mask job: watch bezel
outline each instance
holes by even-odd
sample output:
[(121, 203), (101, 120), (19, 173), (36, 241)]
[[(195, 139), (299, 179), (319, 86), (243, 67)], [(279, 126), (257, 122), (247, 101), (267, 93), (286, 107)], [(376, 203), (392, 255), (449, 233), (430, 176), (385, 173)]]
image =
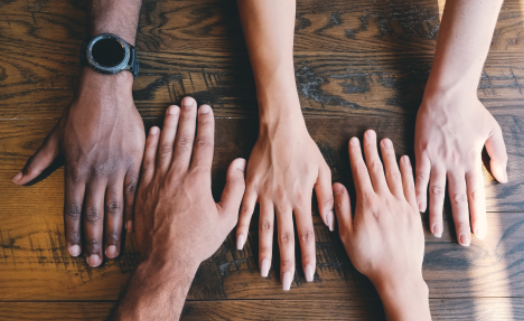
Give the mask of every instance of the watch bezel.
[[(131, 55), (131, 51), (126, 41), (119, 37), (113, 34), (105, 33), (96, 36), (89, 41), (86, 47), (86, 59), (89, 65), (99, 71), (105, 73), (112, 74), (116, 74), (122, 70), (126, 70), (130, 68), (128, 64), (130, 60)], [(104, 39), (113, 39), (120, 43), (124, 49), (124, 57), (122, 61), (118, 65), (111, 67), (107, 67), (102, 65), (95, 60), (92, 53), (93, 47), (97, 42)]]

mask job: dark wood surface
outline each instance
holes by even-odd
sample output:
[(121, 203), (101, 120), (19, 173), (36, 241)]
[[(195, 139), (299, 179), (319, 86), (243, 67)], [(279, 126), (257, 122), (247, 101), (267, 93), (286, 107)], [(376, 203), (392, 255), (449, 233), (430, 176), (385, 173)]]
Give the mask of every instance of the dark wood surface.
[[(105, 319), (139, 260), (131, 235), (126, 238), (125, 254), (115, 260), (107, 260), (98, 270), (87, 267), (82, 258), (70, 258), (65, 247), (62, 211), (63, 197), (63, 170), (59, 169), (45, 180), (30, 187), (14, 187), (9, 180), (39, 145), (73, 97), (79, 74), (78, 53), (85, 31), (87, 1), (0, 0), (0, 320), (100, 320)], [(333, 171), (333, 179), (352, 187), (346, 147), (349, 138), (373, 127), (380, 137), (391, 137), (399, 154), (413, 154), (414, 119), (431, 65), (443, 1), (432, 0), (400, 1), (333, 0), (329, 1), (299, 0), (296, 19), (295, 62), (298, 90), (309, 130)], [(440, 240), (426, 232), (426, 252), (423, 274), (429, 285), (432, 311), (435, 320), (524, 320), (524, 118), (524, 1), (505, 0), (478, 91), (479, 97), (502, 125), (509, 155), (509, 184), (499, 185), (485, 169), (489, 232), (485, 241), (474, 240), (468, 249), (457, 245), (448, 207), (444, 235)], [(235, 2), (230, 0), (146, 1), (142, 7), (137, 45), (142, 72), (134, 85), (134, 98), (147, 126), (160, 125), (166, 106), (188, 95), (213, 106), (217, 119), (213, 190), (218, 195), (223, 185), (227, 164), (237, 156), (248, 157), (257, 134), (257, 111), (255, 90)], [(202, 265), (192, 286), (183, 315), (183, 320), (379, 320), (384, 319), (381, 304), (371, 284), (352, 267), (337, 235), (329, 232), (314, 212), (318, 264), (314, 283), (306, 284), (302, 270), (297, 271), (290, 293), (282, 292), (277, 270), (272, 269), (268, 279), (261, 278), (257, 266), (258, 230), (254, 224), (244, 250), (236, 252), (234, 235), (230, 235), (216, 254)], [(276, 255), (272, 266), (279, 267)]]

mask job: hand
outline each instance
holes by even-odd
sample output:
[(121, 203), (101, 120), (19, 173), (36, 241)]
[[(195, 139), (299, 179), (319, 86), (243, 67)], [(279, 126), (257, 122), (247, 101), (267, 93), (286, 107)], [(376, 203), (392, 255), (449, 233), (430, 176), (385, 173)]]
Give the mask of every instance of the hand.
[(125, 214), (125, 222), (129, 231), (132, 227), (134, 198), (143, 151), (145, 138), (143, 123), (132, 99), (132, 74), (126, 71), (115, 75), (102, 75), (86, 67), (83, 72), (78, 93), (71, 105), (64, 112), (60, 120), (39, 149), (28, 161), (24, 169), (13, 178), (13, 182), (18, 185), (23, 185), (35, 179), (59, 157), (65, 160), (65, 199), (64, 203), (65, 233), (68, 250), (72, 256), (79, 256), (82, 251), (81, 243), (82, 237), (81, 226), (84, 225), (84, 252), (88, 264), (95, 267), (102, 263), (104, 245), (107, 258), (115, 258), (120, 254), (122, 228)]
[[(259, 137), (252, 151), (247, 170), (247, 187), (237, 231), (237, 248), (242, 249), (249, 231), (250, 222), (256, 203), (260, 203), (259, 241), (259, 264), (262, 276), (267, 277), (271, 265), (274, 218), (274, 208), (277, 214), (278, 236), (281, 258), (281, 278), (284, 290), (289, 290), (295, 270), (293, 212), (295, 216), (302, 254), (302, 262), (307, 282), (313, 281), (316, 263), (315, 236), (311, 211), (312, 190), (315, 188), (318, 200), (320, 212), (325, 224), (334, 229), (333, 199), (331, 185), (331, 172), (316, 144), (308, 134), (304, 121), (297, 122), (279, 123), (268, 126), (262, 125)], [(300, 114), (296, 119), (303, 119)]]
[(212, 109), (204, 104), (198, 111), (198, 130), (196, 129), (197, 109), (196, 100), (187, 96), (182, 102), (182, 109), (176, 106), (170, 106), (167, 111), (162, 132), (156, 127), (152, 127), (147, 141), (142, 170), (141, 182), (137, 192), (136, 213), (136, 237), (141, 256), (141, 262), (130, 280), (127, 290), (115, 312), (113, 320), (179, 320), (187, 293), (200, 263), (212, 255), (219, 247), (237, 222), (238, 212), (244, 190), (244, 176), (245, 160), (237, 159), (231, 163), (227, 175), (227, 180), (220, 204), (215, 204), (211, 191), (211, 170), (213, 157), (214, 135), (214, 119)]
[(357, 197), (355, 215), (352, 217), (349, 195), (345, 187), (339, 183), (334, 183), (335, 206), (340, 236), (349, 257), (357, 270), (369, 278), (376, 288), (383, 301), (388, 319), (409, 320), (423, 320), (420, 316), (429, 313), (427, 286), (422, 277), (422, 266), (424, 250), (424, 237), (420, 215), (417, 206), (411, 165), (407, 155), (401, 158), (399, 171), (391, 139), (382, 139), (381, 148), (384, 163), (383, 167), (377, 151), (376, 133), (369, 129), (364, 136), (364, 149), (366, 164), (363, 159), (359, 141), (355, 136), (350, 140), (349, 147), (350, 160), (355, 184)]
[(423, 212), (427, 209), (427, 191), (429, 182), (429, 195), (430, 229), (435, 236), (440, 237), (444, 228), (442, 214), (445, 195), (446, 179), (448, 183), (448, 188), (458, 241), (461, 245), (468, 246), (471, 240), (470, 217), (472, 228), (476, 237), (483, 239), (487, 231), (485, 196), (482, 168), (482, 151), (485, 146), (491, 159), (490, 165), (493, 176), (500, 182), (507, 182), (506, 164), (507, 156), (501, 129), (497, 122), (476, 97), (465, 92), (460, 92), (454, 95), (426, 95), (417, 116), (415, 139), (416, 173), (416, 188), (419, 210)]
[(211, 256), (219, 247), (237, 222), (238, 213), (244, 190), (244, 174), (245, 160), (239, 159), (232, 162), (228, 170), (227, 181), (220, 204), (214, 202), (211, 190), (211, 169), (213, 157), (214, 135), (214, 117), (211, 107), (203, 104), (198, 111), (198, 130), (196, 129), (197, 109), (196, 100), (187, 96), (182, 102), (182, 108), (173, 105), (168, 109), (161, 136), (157, 127), (152, 127), (146, 144), (140, 184), (137, 194), (136, 209), (136, 236), (142, 261), (156, 262), (153, 258), (158, 258), (158, 263), (173, 260), (184, 260), (186, 265), (198, 267), (201, 262)]

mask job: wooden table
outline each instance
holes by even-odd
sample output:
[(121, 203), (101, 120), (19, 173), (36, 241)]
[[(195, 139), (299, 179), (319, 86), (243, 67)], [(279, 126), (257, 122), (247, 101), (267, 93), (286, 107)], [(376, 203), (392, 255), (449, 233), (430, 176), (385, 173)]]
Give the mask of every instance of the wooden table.
[[(63, 203), (63, 170), (59, 169), (45, 180), (31, 187), (14, 187), (10, 180), (44, 139), (73, 97), (79, 74), (78, 55), (85, 32), (87, 1), (0, 0), (0, 320), (98, 320), (107, 317), (139, 259), (132, 235), (127, 237), (124, 255), (95, 269), (87, 267), (83, 258), (70, 258), (65, 246), (62, 209)], [(366, 129), (374, 128), (380, 137), (391, 136), (399, 153), (413, 154), (414, 119), (431, 66), (443, 3), (436, 0), (403, 1), (399, 0), (299, 0), (296, 24), (295, 63), (300, 98), (309, 129), (333, 171), (333, 179), (351, 185), (346, 144), (352, 135), (361, 136)], [(426, 248), (424, 275), (429, 287), (434, 320), (524, 320), (524, 13), (524, 0), (505, 0), (478, 91), (479, 96), (502, 126), (509, 156), (509, 184), (499, 186), (485, 170), (489, 231), (484, 242), (474, 238), (469, 248), (457, 245), (448, 205), (444, 235), (440, 240), (427, 233), (427, 218), (425, 214)], [(147, 126), (160, 125), (166, 107), (188, 94), (214, 107), (217, 120), (213, 189), (217, 196), (223, 186), (226, 166), (236, 156), (248, 157), (257, 134), (257, 110), (254, 84), (234, 0), (144, 0), (137, 43), (141, 74), (134, 84), (134, 98)], [(257, 227), (254, 223), (244, 250), (236, 251), (234, 235), (230, 235), (218, 252), (202, 265), (192, 286), (183, 315), (183, 320), (282, 320), (286, 319), (337, 320), (384, 319), (381, 304), (371, 284), (352, 267), (335, 232), (331, 234), (314, 212), (318, 264), (314, 284), (306, 283), (301, 268), (296, 274), (290, 292), (282, 292), (277, 269), (272, 269), (268, 279), (259, 277)], [(278, 269), (278, 255), (274, 255), (273, 267)]]

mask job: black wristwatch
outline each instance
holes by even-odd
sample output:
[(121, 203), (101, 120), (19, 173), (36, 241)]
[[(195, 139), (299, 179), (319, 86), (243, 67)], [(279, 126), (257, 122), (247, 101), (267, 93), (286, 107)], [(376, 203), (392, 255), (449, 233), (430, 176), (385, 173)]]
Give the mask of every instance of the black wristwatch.
[(83, 43), (81, 51), (80, 60), (82, 66), (89, 66), (96, 71), (105, 74), (115, 74), (123, 70), (129, 70), (135, 79), (138, 75), (139, 71), (139, 65), (134, 47), (121, 38), (113, 34), (108, 33), (104, 33), (87, 40)]

